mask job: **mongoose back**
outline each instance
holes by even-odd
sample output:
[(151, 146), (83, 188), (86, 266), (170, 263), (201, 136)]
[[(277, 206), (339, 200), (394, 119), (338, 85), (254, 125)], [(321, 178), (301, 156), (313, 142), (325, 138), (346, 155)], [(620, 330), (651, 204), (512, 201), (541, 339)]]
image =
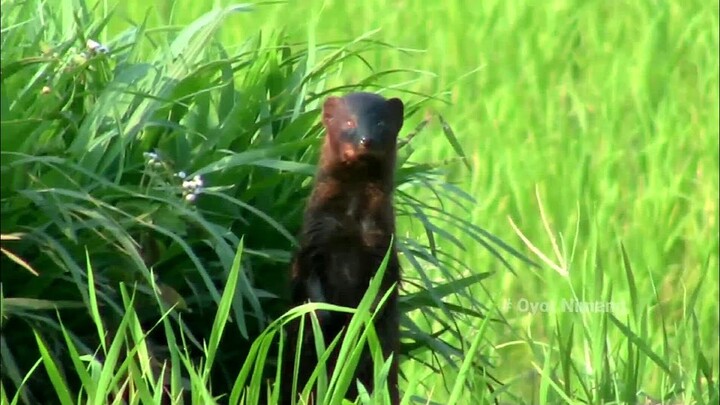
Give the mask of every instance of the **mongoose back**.
[[(370, 280), (380, 265), (390, 246), (395, 229), (395, 216), (392, 202), (397, 142), (398, 134), (403, 124), (404, 105), (399, 98), (386, 99), (376, 94), (359, 92), (340, 97), (329, 97), (323, 104), (322, 115), (325, 137), (313, 190), (305, 211), (299, 249), (294, 256), (291, 269), (291, 283), (292, 305), (299, 305), (309, 301), (330, 303), (355, 308), (367, 290)], [(391, 295), (375, 319), (375, 327), (382, 346), (385, 358), (394, 353), (388, 381), (392, 404), (399, 403), (398, 381), (399, 317), (397, 307), (397, 284), (400, 280), (400, 270), (396, 251), (393, 247), (382, 283), (381, 296), (394, 285)], [(287, 342), (288, 350), (283, 362), (283, 403), (290, 403), (290, 397), (298, 395), (291, 390), (297, 328), (290, 328)], [(303, 388), (317, 363), (312, 336), (303, 345), (298, 376), (298, 391)], [(326, 312), (319, 317), (326, 343), (331, 342), (351, 318), (347, 315)], [(355, 375), (371, 393), (373, 389), (373, 363), (367, 348), (361, 358)], [(358, 395), (354, 380), (346, 396), (353, 399)], [(335, 358), (331, 357), (327, 370), (332, 373)], [(307, 321), (305, 331), (312, 328)]]

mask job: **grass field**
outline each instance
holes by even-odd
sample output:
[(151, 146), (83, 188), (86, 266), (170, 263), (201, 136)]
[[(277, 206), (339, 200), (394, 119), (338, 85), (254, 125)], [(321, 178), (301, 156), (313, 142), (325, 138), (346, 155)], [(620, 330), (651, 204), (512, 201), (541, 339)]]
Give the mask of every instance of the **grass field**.
[[(463, 1), (425, 2), (367, 0), (363, 2), (308, 1), (260, 5), (252, 12), (233, 15), (224, 22), (217, 37), (230, 51), (258, 32), (281, 29), (297, 43), (348, 41), (373, 31), (371, 38), (407, 50), (379, 49), (365, 54), (368, 64), (377, 70), (408, 69), (379, 79), (378, 86), (434, 95), (443, 100), (422, 107), (448, 121), (467, 155), (470, 169), (459, 162), (450, 165), (446, 178), (477, 199), (477, 204), (465, 208), (450, 205), (448, 211), (490, 231), (540, 265), (534, 268), (506, 254), (515, 275), (474, 239), (457, 231), (464, 249), (446, 240), (439, 245), (477, 272), (495, 272), (469, 293), (485, 305), (489, 313), (508, 322), (463, 324), (463, 334), (479, 342), (476, 355), (491, 365), (489, 372), (505, 385), (494, 392), (500, 404), (621, 403), (710, 404), (718, 402), (719, 249), (718, 238), (719, 137), (718, 2), (561, 0), (534, 2), (488, 0), (471, 5)], [(438, 403), (491, 404), (485, 376), (472, 361), (459, 369), (442, 365), (442, 374), (414, 361), (405, 361), (401, 391)], [(111, 22), (95, 39), (104, 44), (149, 14), (148, 26), (184, 26), (223, 2), (210, 0), (144, 2), (129, 0), (118, 7)], [(436, 162), (455, 156), (436, 117), (415, 144), (414, 161)], [(328, 79), (328, 85), (353, 84), (372, 72), (356, 60)], [(401, 217), (400, 232), (421, 237), (424, 231)], [(423, 118), (420, 113), (406, 124), (406, 133)], [(101, 3), (95, 14), (103, 16), (111, 2)], [(429, 329), (439, 326), (434, 321), (417, 319)], [(458, 380), (468, 383), (457, 393), (452, 390)], [(580, 304), (573, 312), (563, 305), (570, 301)], [(428, 192), (413, 188), (419, 197)]]

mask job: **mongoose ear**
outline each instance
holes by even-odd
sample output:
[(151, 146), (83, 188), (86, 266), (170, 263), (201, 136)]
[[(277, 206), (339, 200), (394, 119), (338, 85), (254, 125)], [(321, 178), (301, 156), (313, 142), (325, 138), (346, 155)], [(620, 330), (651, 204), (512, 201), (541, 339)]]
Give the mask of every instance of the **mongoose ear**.
[(342, 102), (341, 98), (333, 96), (327, 98), (323, 105), (322, 112), (322, 120), (325, 127), (329, 127), (333, 121), (339, 114)]
[(396, 132), (400, 131), (403, 125), (404, 121), (404, 105), (402, 101), (398, 98), (392, 98), (387, 100), (386, 104), (389, 112), (389, 117), (394, 127)]

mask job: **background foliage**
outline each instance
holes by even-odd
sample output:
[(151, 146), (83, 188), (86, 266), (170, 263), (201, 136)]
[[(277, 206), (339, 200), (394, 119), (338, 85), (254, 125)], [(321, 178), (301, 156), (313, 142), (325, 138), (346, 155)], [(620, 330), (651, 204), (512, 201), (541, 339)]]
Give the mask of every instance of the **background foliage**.
[[(428, 125), (401, 150), (398, 199), (405, 271), (403, 389), (405, 396), (454, 403), (584, 403), (716, 403), (718, 393), (718, 2), (484, 1), (470, 9), (460, 0), (441, 3), (311, 1), (211, 9), (226, 2), (192, 1), (125, 2), (121, 3), (2, 1), (2, 337), (1, 342), (3, 402), (11, 401), (26, 375), (31, 375), (21, 400), (96, 400), (130, 389), (146, 403), (162, 394), (163, 379), (147, 378), (169, 358), (166, 387), (174, 396), (189, 383), (196, 403), (224, 394), (252, 403), (264, 390), (259, 374), (249, 369), (273, 356), (262, 329), (281, 312), (282, 280), (317, 154), (317, 106), (325, 95), (354, 85), (403, 97), (410, 106), (404, 138), (428, 116)], [(563, 311), (565, 301), (612, 303), (612, 310)], [(542, 266), (532, 268), (500, 241), (516, 246)]]

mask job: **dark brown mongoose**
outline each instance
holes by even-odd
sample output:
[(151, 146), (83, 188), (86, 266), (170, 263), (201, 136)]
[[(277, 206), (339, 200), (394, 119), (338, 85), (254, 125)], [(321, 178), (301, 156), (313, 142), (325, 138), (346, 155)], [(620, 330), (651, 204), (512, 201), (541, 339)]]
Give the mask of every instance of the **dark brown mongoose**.
[[(322, 122), (326, 133), (313, 189), (305, 211), (299, 249), (294, 256), (291, 269), (291, 305), (299, 305), (309, 301), (356, 307), (367, 290), (369, 282), (388, 251), (395, 229), (395, 216), (392, 202), (398, 133), (403, 125), (404, 104), (397, 98), (386, 99), (373, 93), (358, 92), (341, 97), (329, 97), (322, 106)], [(393, 352), (393, 359), (388, 380), (392, 404), (399, 404), (398, 378), (399, 318), (397, 306), (397, 285), (400, 281), (400, 269), (397, 254), (393, 246), (381, 286), (380, 297), (392, 287), (393, 291), (375, 321), (375, 327), (386, 358)], [(282, 402), (290, 404), (290, 397), (298, 394), (291, 391), (297, 328), (290, 327), (283, 364)], [(311, 335), (303, 345), (298, 377), (298, 390), (302, 389), (318, 363)], [(349, 321), (349, 315), (326, 311), (319, 318), (326, 344), (330, 343)], [(369, 391), (373, 391), (373, 363), (368, 350), (363, 353), (355, 375)], [(354, 399), (357, 395), (357, 388), (353, 380), (346, 397)], [(329, 374), (334, 369), (334, 357), (327, 366)], [(305, 331), (311, 330), (311, 324), (306, 322)]]

